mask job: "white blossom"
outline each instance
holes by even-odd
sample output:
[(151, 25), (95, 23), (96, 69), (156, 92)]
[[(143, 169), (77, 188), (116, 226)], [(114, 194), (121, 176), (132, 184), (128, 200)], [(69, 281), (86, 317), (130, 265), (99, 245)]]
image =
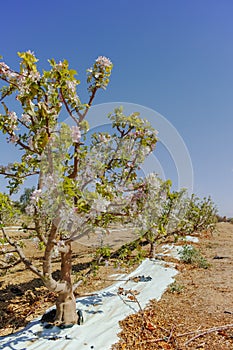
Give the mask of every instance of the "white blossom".
[(57, 246), (54, 246), (52, 253), (52, 258), (57, 258), (59, 255), (59, 251)]
[(97, 62), (100, 66), (107, 67), (111, 67), (112, 65), (112, 63), (110, 59), (104, 56), (99, 56), (96, 60), (96, 64)]
[(149, 185), (153, 188), (155, 189), (159, 189), (159, 188), (161, 185), (161, 181), (155, 173), (151, 173), (147, 176), (146, 180)]
[(27, 53), (34, 56), (35, 55), (34, 51), (28, 50), (25, 52)]
[(80, 128), (77, 126), (72, 126), (71, 129), (71, 137), (73, 142), (79, 142), (81, 137), (81, 135)]
[(71, 90), (72, 93), (75, 93), (76, 91), (76, 85), (74, 81), (66, 81), (67, 86), (69, 90)]
[(8, 264), (9, 263), (15, 260), (15, 257), (13, 253), (6, 253), (5, 256), (5, 260)]
[(110, 203), (111, 202), (101, 196), (97, 197), (99, 198), (94, 199), (92, 206), (92, 210), (96, 211), (97, 213), (101, 212), (105, 212), (107, 211), (107, 207), (108, 207)]
[(32, 204), (33, 202), (33, 204), (38, 202), (38, 201), (41, 196), (42, 190), (40, 189), (38, 190), (34, 190), (32, 194), (30, 200)]
[(0, 73), (5, 74), (7, 74), (10, 68), (9, 69), (9, 65), (8, 67), (4, 62), (0, 62)]
[(25, 161), (28, 162), (32, 159), (33, 159), (33, 156), (32, 155), (28, 155), (25, 157)]
[(64, 241), (61, 240), (57, 242), (57, 248), (58, 252), (61, 252), (66, 253), (68, 251), (68, 247), (66, 245)]
[(47, 189), (52, 190), (54, 190), (59, 183), (59, 179), (58, 178), (55, 174), (54, 172), (51, 176), (51, 174), (47, 175), (44, 175), (43, 178), (43, 183)]
[(107, 143), (105, 142), (109, 141), (110, 137), (109, 135), (99, 134), (99, 138), (100, 142)]
[(18, 117), (17, 116), (15, 112), (14, 111), (12, 112), (13, 111), (9, 112), (9, 114), (8, 115), (11, 120), (11, 122), (17, 122)]
[(28, 141), (28, 145), (30, 149), (33, 149), (33, 140), (31, 136)]
[(14, 134), (12, 135), (11, 135), (9, 140), (10, 140), (11, 143), (16, 143), (19, 139), (20, 138), (16, 135)]
[(30, 123), (31, 122), (31, 118), (28, 114), (24, 113), (23, 112), (21, 119), (22, 122), (26, 124)]
[(40, 74), (37, 70), (36, 72), (31, 71), (29, 75), (29, 78), (36, 82), (40, 79)]
[(30, 216), (34, 215), (35, 209), (33, 205), (28, 205), (25, 209), (26, 214)]

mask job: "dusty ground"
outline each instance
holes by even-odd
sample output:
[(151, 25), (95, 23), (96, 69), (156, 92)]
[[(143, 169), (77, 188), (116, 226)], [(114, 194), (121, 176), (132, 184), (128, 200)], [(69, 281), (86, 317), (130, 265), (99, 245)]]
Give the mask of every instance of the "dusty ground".
[[(187, 264), (177, 263), (178, 274), (173, 288), (169, 288), (159, 302), (151, 301), (143, 312), (129, 317), (121, 323), (122, 330), (119, 343), (114, 346), (114, 350), (125, 349), (195, 349), (224, 350), (233, 349), (233, 271), (232, 267), (233, 261), (232, 255), (233, 247), (233, 225), (228, 223), (218, 223), (216, 231), (211, 235), (201, 235), (199, 243), (194, 245), (199, 248), (210, 265), (208, 269), (197, 268)], [(25, 271), (22, 265), (17, 265), (12, 272), (7, 272), (0, 277), (0, 335), (7, 335), (23, 327), (36, 316), (41, 315), (49, 307), (54, 304), (56, 297), (53, 293), (49, 293), (41, 284), (40, 280), (34, 277), (29, 271)], [(117, 273), (112, 265), (104, 266), (89, 280), (81, 286), (78, 291), (81, 295), (101, 288), (111, 282), (106, 280), (111, 273)], [(85, 273), (89, 267), (88, 263), (93, 259), (93, 249), (81, 246), (75, 250), (74, 273), (79, 277)], [(113, 246), (122, 243), (122, 237), (117, 236)], [(42, 257), (38, 256), (38, 265)], [(31, 254), (33, 254), (33, 247), (30, 248)], [(206, 334), (199, 336), (202, 331)], [(127, 233), (127, 240), (131, 235)], [(224, 327), (230, 325), (229, 329)], [(214, 326), (218, 328), (213, 331)]]
[[(114, 346), (114, 350), (125, 349), (191, 349), (225, 350), (233, 350), (233, 259), (232, 255), (233, 249), (233, 225), (228, 223), (219, 223), (215, 232), (209, 237), (200, 237), (200, 242), (197, 246), (211, 265), (208, 269), (193, 268), (189, 265), (179, 264), (177, 267), (180, 272), (176, 278), (176, 282), (173, 289), (168, 289), (159, 302), (152, 301), (143, 314), (139, 314), (129, 317), (121, 323), (122, 331), (120, 335), (121, 340), (118, 344)], [(231, 325), (228, 329), (224, 327), (220, 330), (220, 326)], [(203, 336), (193, 338), (203, 333)], [(212, 331), (215, 326), (218, 330)], [(204, 333), (208, 330), (208, 334)]]

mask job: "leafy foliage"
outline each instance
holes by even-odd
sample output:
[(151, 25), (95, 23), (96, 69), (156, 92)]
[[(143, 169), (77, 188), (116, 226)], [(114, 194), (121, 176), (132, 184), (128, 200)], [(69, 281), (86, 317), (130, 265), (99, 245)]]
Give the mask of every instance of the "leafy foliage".
[(186, 213), (180, 225), (181, 232), (182, 231), (190, 233), (205, 230), (213, 231), (217, 222), (216, 213), (217, 215), (217, 210), (211, 198), (210, 197), (202, 199), (198, 198), (197, 196), (193, 194), (190, 199), (187, 203), (186, 208)]
[(180, 256), (181, 261), (182, 261), (185, 263), (194, 265), (198, 267), (203, 268), (205, 269), (209, 267), (209, 265), (207, 261), (202, 255), (200, 251), (191, 245), (185, 245), (179, 254)]

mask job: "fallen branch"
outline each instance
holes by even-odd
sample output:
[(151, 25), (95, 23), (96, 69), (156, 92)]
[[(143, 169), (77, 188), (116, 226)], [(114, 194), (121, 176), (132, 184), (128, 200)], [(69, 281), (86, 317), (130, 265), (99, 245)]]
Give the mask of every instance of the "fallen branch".
[[(184, 343), (184, 346), (186, 346), (198, 338), (214, 332), (215, 332), (228, 329), (229, 328), (233, 328), (233, 324), (229, 324), (227, 325), (226, 325), (210, 328), (203, 331), (199, 330), (186, 332), (181, 334), (174, 335), (174, 337), (179, 338), (197, 333), (200, 333), (198, 334), (197, 334), (193, 337)], [(140, 343), (150, 343), (164, 341), (165, 339), (165, 337), (161, 337), (159, 338), (146, 340)], [(172, 327), (169, 338), (165, 341), (168, 342), (171, 340), (171, 339), (174, 328), (175, 327)]]
[[(206, 335), (211, 333), (223, 330), (230, 328), (232, 328), (233, 326), (233, 324), (228, 324), (230, 325), (225, 325), (217, 327), (210, 328), (196, 335), (187, 341), (186, 341), (184, 345), (186, 346), (190, 343), (198, 338)], [(184, 335), (183, 334), (181, 335), (176, 335), (180, 337)]]
[(173, 332), (175, 328), (174, 324), (171, 329), (170, 334), (168, 338), (167, 343), (169, 343), (173, 335)]

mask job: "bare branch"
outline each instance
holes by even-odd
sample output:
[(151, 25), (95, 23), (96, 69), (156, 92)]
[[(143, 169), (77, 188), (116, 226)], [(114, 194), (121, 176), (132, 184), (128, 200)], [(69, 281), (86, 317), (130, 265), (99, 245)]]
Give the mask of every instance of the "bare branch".
[[(219, 326), (211, 328), (208, 329), (203, 331), (197, 331), (200, 332), (200, 333), (196, 335), (187, 341), (186, 341), (184, 345), (186, 346), (190, 343), (198, 338), (206, 335), (211, 333), (223, 330), (230, 328), (233, 328), (233, 324), (229, 324), (227, 325)], [(184, 336), (186, 334), (180, 334), (182, 335), (178, 335), (178, 337)]]
[(61, 95), (62, 101), (64, 104), (67, 111), (69, 115), (77, 125), (79, 125), (79, 121), (73, 116), (72, 112), (69, 107), (63, 95), (62, 89), (60, 89), (60, 93)]
[(3, 227), (1, 227), (1, 228), (3, 235), (3, 236), (12, 247), (14, 247), (21, 260), (27, 268), (28, 268), (38, 276), (41, 278), (43, 278), (43, 274), (34, 266), (33, 266), (31, 261), (28, 259), (26, 257), (22, 249), (17, 241), (15, 243), (14, 241), (10, 239), (9, 235), (8, 235)]
[(1, 271), (2, 270), (6, 270), (11, 268), (17, 265), (22, 262), (21, 259), (19, 259), (11, 263), (7, 264), (2, 260), (1, 261), (3, 264), (3, 266), (0, 266)]
[(98, 89), (96, 86), (93, 90), (88, 103), (87, 105), (88, 105), (85, 110), (83, 114), (80, 113), (79, 115), (80, 117), (80, 122), (85, 118), (92, 104), (95, 97), (96, 93)]
[(10, 173), (5, 172), (0, 170), (0, 174), (3, 175), (7, 176), (8, 177), (16, 177), (20, 179), (21, 179), (31, 176), (40, 174), (39, 173), (39, 171), (35, 171), (27, 174), (21, 175), (17, 175)]

